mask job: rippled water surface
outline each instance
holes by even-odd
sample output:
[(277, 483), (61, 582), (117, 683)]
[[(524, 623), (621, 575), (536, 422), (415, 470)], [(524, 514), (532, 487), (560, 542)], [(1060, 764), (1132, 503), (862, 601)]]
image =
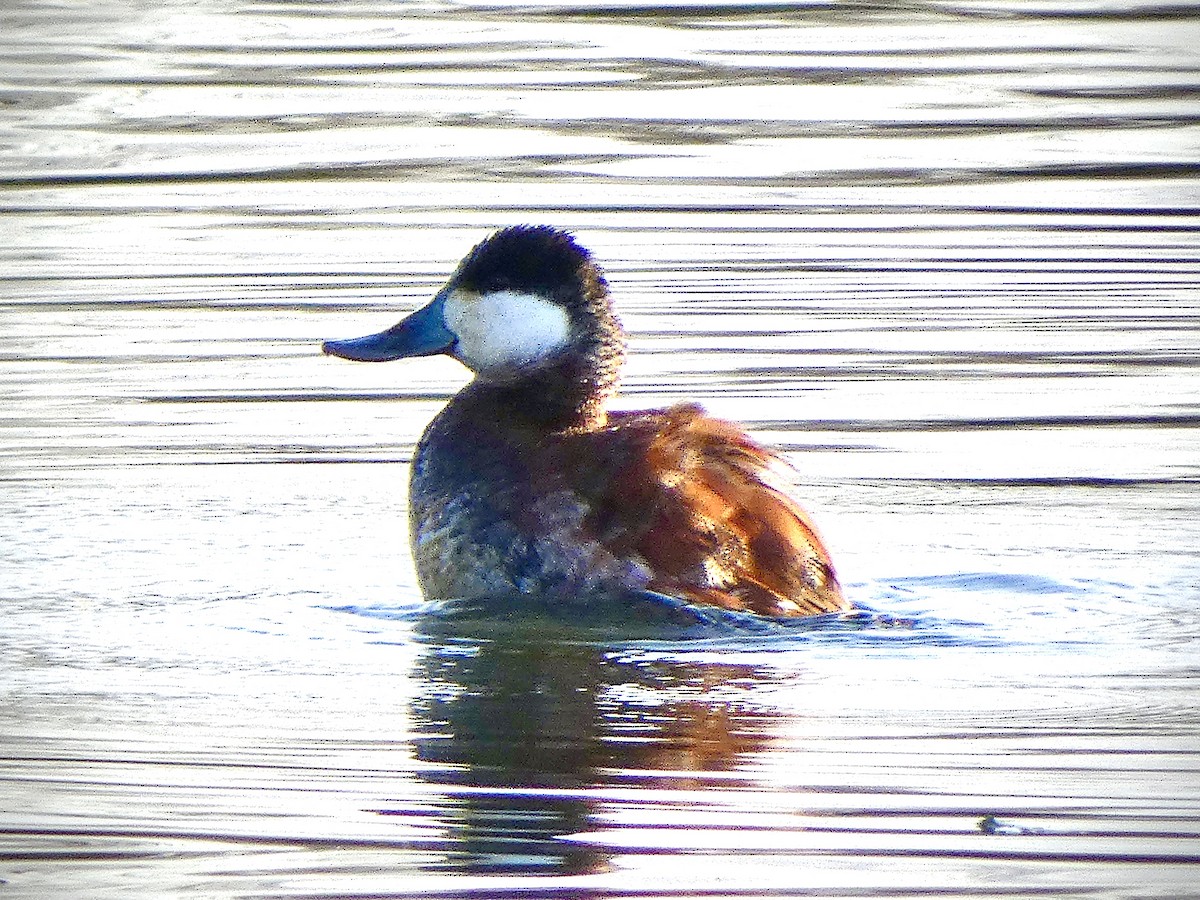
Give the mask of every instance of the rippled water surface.
[[(565, 3), (9, 0), (0, 11), (0, 889), (4, 898), (675, 896), (1200, 898), (1200, 15), (1194, 6), (1078, 0), (878, 3)], [(698, 400), (787, 451), (855, 602), (876, 612), (774, 632), (641, 637), (527, 621), (439, 622), (421, 605), (405, 544), (407, 460), (425, 423), (466, 377), (447, 359), (362, 367), (319, 356), (319, 339), (378, 331), (430, 296), (466, 249), (495, 227), (522, 221), (570, 227), (604, 264), (633, 343), (622, 406)]]

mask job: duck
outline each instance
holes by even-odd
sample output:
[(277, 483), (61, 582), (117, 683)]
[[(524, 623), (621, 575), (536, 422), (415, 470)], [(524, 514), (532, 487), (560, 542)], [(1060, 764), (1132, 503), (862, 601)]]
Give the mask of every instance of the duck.
[(695, 402), (646, 411), (610, 410), (626, 351), (626, 341), (601, 267), (569, 232), (548, 226), (520, 225), (499, 229), (474, 247), (428, 304), (379, 334), (322, 343), (323, 353), (353, 361), (377, 362), (444, 354), (463, 364), (474, 376), (432, 419), (416, 446), (410, 467), (409, 508), (410, 543), (419, 585), (426, 600), (534, 605), (572, 617), (603, 608), (690, 610), (706, 622), (708, 613), (783, 619), (849, 611), (829, 554), (811, 518), (777, 477), (783, 460), (732, 422), (710, 416)]

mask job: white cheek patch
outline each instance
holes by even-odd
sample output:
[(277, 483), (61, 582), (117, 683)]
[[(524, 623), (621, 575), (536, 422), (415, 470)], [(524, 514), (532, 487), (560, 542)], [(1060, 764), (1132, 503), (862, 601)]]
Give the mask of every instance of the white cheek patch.
[(556, 303), (536, 295), (509, 291), (499, 291), (481, 295), (452, 293), (445, 300), (444, 319), (447, 326), (457, 337), (454, 356), (478, 373), (497, 368), (528, 365), (564, 349), (569, 344), (571, 333), (568, 312)]

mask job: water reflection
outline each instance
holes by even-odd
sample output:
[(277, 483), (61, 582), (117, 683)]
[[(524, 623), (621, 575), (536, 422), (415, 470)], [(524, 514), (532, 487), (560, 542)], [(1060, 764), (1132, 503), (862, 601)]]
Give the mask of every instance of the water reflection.
[(427, 688), (412, 710), (419, 732), (417, 758), (434, 766), (423, 777), (445, 788), (448, 801), (440, 813), (452, 833), (450, 856), (466, 871), (549, 871), (567, 874), (594, 873), (608, 869), (609, 853), (598, 847), (562, 838), (603, 828), (597, 817), (611, 802), (604, 789), (632, 777), (644, 788), (684, 789), (709, 784), (706, 774), (735, 770), (768, 742), (776, 716), (705, 696), (729, 683), (754, 684), (758, 674), (755, 666), (621, 659), (602, 645), (549, 638), (544, 632), (519, 628), (487, 641), (437, 645), (423, 658), (416, 676)]

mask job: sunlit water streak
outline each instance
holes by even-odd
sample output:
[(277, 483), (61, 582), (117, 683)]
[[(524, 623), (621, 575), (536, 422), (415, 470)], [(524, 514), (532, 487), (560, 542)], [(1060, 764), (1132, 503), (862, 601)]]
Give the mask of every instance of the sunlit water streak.
[[(1198, 441), (1200, 21), (1191, 7), (1110, 3), (726, 4), (380, 3), (22, 3), (0, 10), (0, 853), (5, 897), (672, 896), (1195, 897), (1200, 860)], [(633, 346), (622, 406), (698, 399), (786, 451), (861, 614), (769, 632), (715, 627), (679, 635), (439, 614), (421, 603), (405, 546), (405, 468), (419, 431), (465, 376), (448, 360), (360, 368), (319, 358), (317, 339), (376, 330), (422, 302), (487, 229), (526, 220), (572, 227), (606, 266)]]

